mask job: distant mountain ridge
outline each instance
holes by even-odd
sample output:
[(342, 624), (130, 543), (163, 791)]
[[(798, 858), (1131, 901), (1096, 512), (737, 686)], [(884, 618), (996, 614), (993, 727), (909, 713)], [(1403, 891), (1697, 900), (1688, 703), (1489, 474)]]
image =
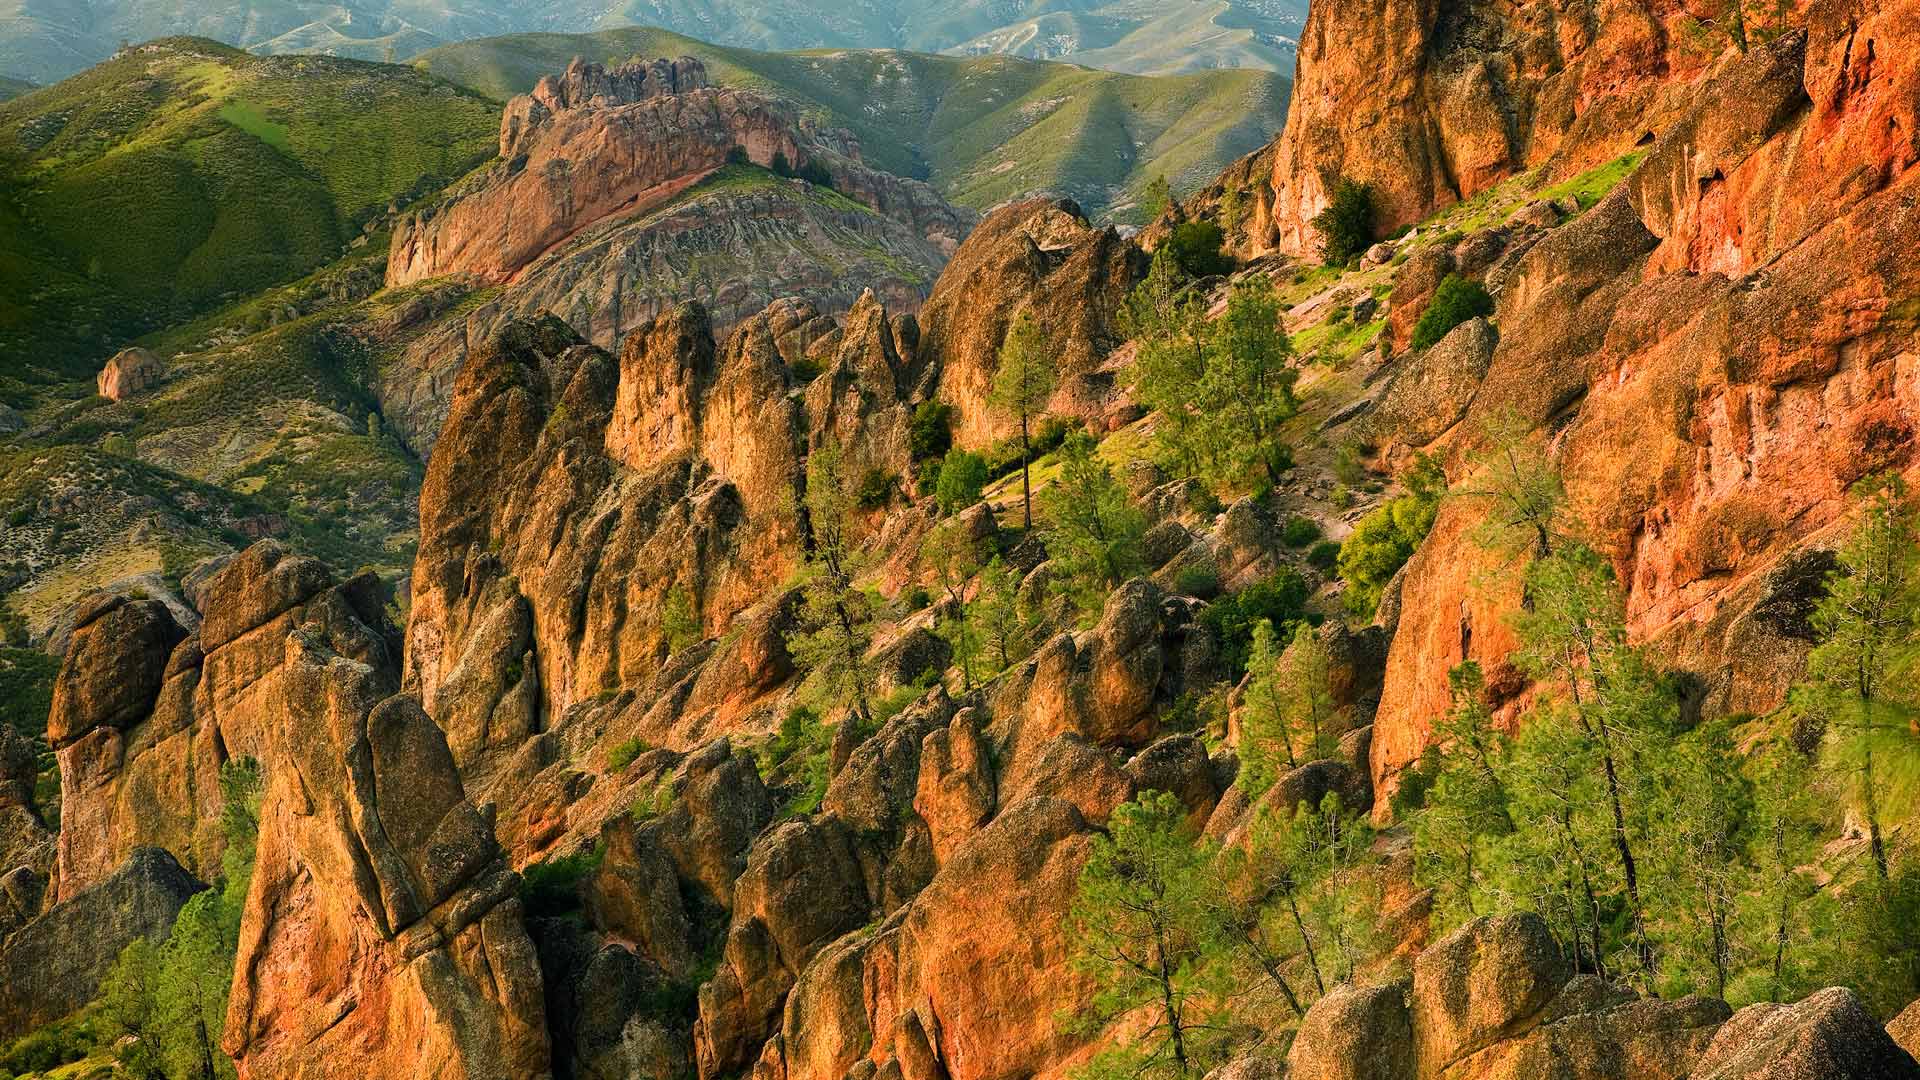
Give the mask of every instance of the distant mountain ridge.
[(791, 0), (619, 0), (607, 5), (565, 0), (546, 5), (520, 5), (501, 0), (442, 6), (411, 0), (217, 0), (188, 9), (147, 0), (101, 0), (96, 3), (0, 8), (0, 74), (48, 84), (105, 59), (125, 43), (178, 35), (204, 36), (260, 53), (318, 53), (373, 60), (403, 60), (440, 45), (519, 32), (583, 32), (654, 25), (721, 44), (775, 50), (814, 48), (894, 48), (928, 52), (1007, 53), (1033, 58), (1066, 59), (1112, 70), (1148, 74), (1241, 67), (1291, 73), (1295, 44), (1307, 10), (1303, 0)]
[(1285, 122), (1288, 80), (1264, 70), (1213, 70), (1174, 76), (1136, 76), (999, 55), (965, 58), (881, 50), (769, 52), (711, 44), (661, 29), (631, 28), (588, 34), (521, 34), (445, 46), (420, 55), (414, 65), (499, 102), (530, 90), (541, 76), (562, 70), (573, 57), (613, 64), (638, 56), (696, 56), (720, 85), (763, 90), (794, 103), (824, 125), (847, 129), (860, 139), (863, 157), (880, 169), (932, 183), (951, 202), (983, 209), (1041, 189), (1072, 197), (1093, 215), (1133, 220), (1138, 196), (1154, 176), (1166, 176), (1176, 191), (1194, 190), (1235, 160), (1263, 145)]

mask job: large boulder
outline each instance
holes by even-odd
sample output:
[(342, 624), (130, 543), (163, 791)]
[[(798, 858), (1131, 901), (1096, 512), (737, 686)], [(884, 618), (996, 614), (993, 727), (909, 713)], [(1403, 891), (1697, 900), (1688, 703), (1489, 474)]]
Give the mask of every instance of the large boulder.
[(1495, 352), (1497, 333), (1484, 318), (1473, 318), (1456, 327), (1437, 343), (1398, 365), (1376, 402), (1358, 426), (1362, 434), (1373, 442), (1416, 448), (1425, 447), (1443, 435), (1466, 415)]
[(1415, 961), (1409, 999), (1416, 1040), (1416, 1055), (1422, 1075), (1437, 1076), (1458, 1060), (1511, 1035), (1530, 1023), (1559, 992), (1571, 975), (1571, 968), (1546, 924), (1535, 915), (1525, 914), (1475, 920), (1427, 948)]
[(1734, 1014), (1721, 1028), (1692, 1074), (1693, 1080), (1906, 1080), (1920, 1076), (1920, 1065), (1881, 1028), (1851, 990), (1830, 987), (1791, 1005), (1764, 1003), (1747, 1006)]
[(1288, 1055), (1289, 1080), (1407, 1080), (1414, 1076), (1414, 1047), (1405, 984), (1365, 987), (1345, 984), (1332, 988), (1306, 1012)]

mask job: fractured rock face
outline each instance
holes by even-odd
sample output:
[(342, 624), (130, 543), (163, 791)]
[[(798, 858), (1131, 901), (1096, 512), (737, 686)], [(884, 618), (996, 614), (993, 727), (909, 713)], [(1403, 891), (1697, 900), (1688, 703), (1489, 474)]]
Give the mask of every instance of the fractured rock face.
[(123, 949), (137, 939), (163, 941), (186, 900), (204, 888), (165, 851), (151, 847), (136, 849), (124, 864), (90, 887), (75, 894), (11, 932), (0, 936), (0, 984), (7, 988), (0, 996), (0, 1038), (10, 1039), (36, 1027), (67, 1016), (96, 998), (100, 983)]
[(970, 234), (941, 275), (920, 316), (922, 365), (938, 370), (940, 399), (958, 410), (954, 435), (961, 446), (977, 447), (1010, 434), (1015, 428), (985, 407), (1002, 344), (1017, 315), (1030, 311), (1044, 332), (1060, 377), (1048, 411), (1090, 422), (1102, 421), (1119, 401), (1115, 369), (1108, 365), (1109, 354), (1124, 342), (1115, 321), (1127, 295), (1146, 270), (1146, 256), (1111, 228), (1094, 228), (1073, 202), (1033, 199), (1010, 204), (993, 212)]
[(1371, 0), (1362, 4), (1324, 5), (1311, 9), (1303, 35), (1286, 130), (1260, 161), (1271, 170), (1252, 181), (1250, 232), (1238, 245), (1251, 254), (1277, 249), (1295, 255), (1318, 255), (1319, 238), (1309, 222), (1330, 203), (1332, 186), (1342, 178), (1371, 185), (1376, 195), (1375, 226), (1383, 235), (1543, 162), (1566, 175), (1622, 154), (1647, 134), (1665, 131), (1685, 105), (1708, 54), (1680, 46), (1683, 6), (1668, 0), (1621, 4), (1582, 0), (1567, 11), (1482, 1), (1448, 5), (1429, 0)]
[[(1920, 288), (1909, 252), (1920, 239), (1920, 224), (1902, 210), (1920, 183), (1911, 136), (1881, 137), (1920, 126), (1914, 65), (1876, 61), (1856, 85), (1841, 75), (1853, 50), (1900, 35), (1911, 14), (1833, 3), (1797, 32), (1725, 61), (1619, 190), (1489, 273), (1501, 334), (1463, 419), (1434, 447), (1461, 461), (1492, 418), (1510, 414), (1544, 430), (1584, 529), (1624, 583), (1629, 633), (1653, 642), (1706, 689), (1706, 706), (1723, 713), (1771, 711), (1797, 674), (1807, 642), (1777, 616), (1802, 601), (1805, 559), (1842, 525), (1851, 484), (1873, 471), (1912, 469), (1920, 401), (1913, 378), (1912, 336), (1896, 305)], [(1482, 508), (1449, 504), (1405, 573), (1399, 619), (1372, 748), (1375, 782), (1383, 788), (1425, 748), (1430, 720), (1447, 709), (1446, 670), (1470, 658), (1498, 672), (1515, 643), (1501, 613), (1516, 604), (1511, 572), (1485, 565), (1472, 537)], [(1811, 138), (1823, 149), (1809, 156), (1792, 151)]]
[(507, 871), (489, 819), (467, 800), (446, 741), (414, 699), (385, 696), (393, 677), (335, 652), (313, 634), (299, 631), (285, 638), (290, 738), (264, 759), (267, 778), (256, 866), (240, 930), (239, 954), (223, 1045), (244, 1076), (334, 1075), (344, 1066), (366, 1075), (405, 1077), (538, 1077), (547, 1075), (549, 1060), (539, 965), (520, 918), (516, 876)]

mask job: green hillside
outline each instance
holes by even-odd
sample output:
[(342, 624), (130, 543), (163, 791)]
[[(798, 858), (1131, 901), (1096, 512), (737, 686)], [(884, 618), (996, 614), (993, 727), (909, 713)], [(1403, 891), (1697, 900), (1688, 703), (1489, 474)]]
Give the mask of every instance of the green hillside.
[(983, 208), (1025, 191), (1045, 189), (1071, 194), (1092, 212), (1127, 218), (1132, 198), (1154, 175), (1166, 175), (1178, 191), (1198, 187), (1236, 158), (1266, 143), (1284, 122), (1287, 81), (1266, 71), (1220, 70), (1176, 76), (1142, 77), (1000, 55), (965, 58), (882, 50), (823, 50), (777, 53), (710, 45), (667, 31), (635, 27), (589, 34), (522, 34), (445, 46), (422, 55), (415, 66), (499, 101), (530, 89), (542, 74), (561, 70), (574, 55), (610, 63), (638, 56), (697, 56), (720, 83), (762, 88), (801, 104), (826, 123), (849, 128), (860, 138), (868, 160), (889, 171), (930, 180), (955, 202)]
[(1004, 53), (1042, 59), (1063, 59), (1089, 67), (1143, 74), (1168, 74), (1222, 68), (1245, 68), (1287, 72), (1294, 64), (1294, 43), (1304, 24), (1306, 4), (1282, 0), (1237, 4), (1229, 0), (1118, 0), (1088, 11), (1056, 10), (994, 29), (948, 50), (958, 54)]
[(24, 80), (0, 76), (0, 101), (10, 100), (29, 92), (35, 88), (35, 84)]
[(0, 107), (0, 362), (0, 399), (21, 395), (20, 377), (86, 374), (126, 340), (331, 263), (385, 216), (389, 206), (437, 187), (482, 162), (494, 146), (498, 110), (490, 102), (412, 69), (321, 57), (257, 57), (201, 39), (170, 39), (141, 46), (81, 74)]

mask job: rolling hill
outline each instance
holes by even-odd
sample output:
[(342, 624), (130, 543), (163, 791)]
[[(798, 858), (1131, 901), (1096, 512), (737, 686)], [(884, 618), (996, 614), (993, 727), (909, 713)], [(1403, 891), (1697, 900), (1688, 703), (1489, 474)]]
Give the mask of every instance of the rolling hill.
[(719, 83), (760, 88), (794, 101), (826, 123), (855, 132), (869, 161), (888, 171), (932, 182), (953, 202), (984, 209), (1026, 191), (1044, 189), (1069, 194), (1092, 212), (1130, 220), (1137, 195), (1152, 177), (1164, 174), (1178, 191), (1196, 187), (1233, 160), (1263, 144), (1284, 122), (1287, 80), (1262, 70), (1216, 70), (1177, 76), (1136, 76), (1002, 55), (965, 58), (885, 50), (819, 50), (779, 53), (712, 45), (665, 30), (637, 28), (586, 34), (521, 34), (445, 46), (421, 55), (415, 66), (497, 101), (529, 90), (542, 74), (560, 70), (574, 56), (614, 63), (635, 56), (697, 56)]
[(320, 53), (373, 60), (407, 59), (437, 45), (517, 32), (588, 32), (629, 26), (660, 26), (705, 40), (758, 49), (886, 48), (965, 53), (1002, 52), (1038, 58), (1070, 58), (1090, 65), (1137, 73), (1161, 73), (1217, 67), (1257, 67), (1289, 73), (1306, 5), (1300, 0), (628, 0), (565, 0), (544, 6), (480, 0), (450, 6), (407, 0), (219, 0), (189, 8), (146, 0), (96, 0), (90, 3), (29, 3), (0, 6), (0, 73), (47, 82), (107, 58), (124, 42), (184, 34), (210, 37), (263, 53)]
[(33, 373), (86, 374), (127, 339), (310, 272), (383, 227), (389, 209), (464, 173), (493, 152), (498, 110), (477, 96), (412, 69), (324, 57), (258, 57), (202, 39), (170, 39), (140, 46), (73, 78), (0, 106), (0, 359), (7, 360), (0, 399), (18, 393), (17, 380)]

